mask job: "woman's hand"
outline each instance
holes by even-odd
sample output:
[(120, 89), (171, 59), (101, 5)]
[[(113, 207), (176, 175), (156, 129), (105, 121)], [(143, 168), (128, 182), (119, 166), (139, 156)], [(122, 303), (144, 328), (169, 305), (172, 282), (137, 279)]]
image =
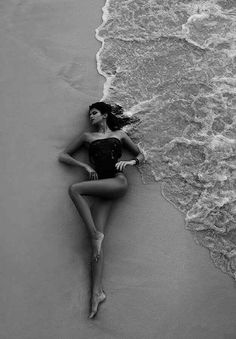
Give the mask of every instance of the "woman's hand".
[(135, 165), (136, 161), (135, 163), (135, 160), (131, 160), (127, 161), (120, 161), (115, 164), (116, 169), (120, 171), (123, 171), (124, 170), (126, 166), (130, 165), (131, 166)]
[(88, 165), (84, 167), (86, 171), (87, 171), (89, 175), (89, 179), (92, 180), (96, 180), (98, 179), (98, 175), (96, 171), (91, 167)]

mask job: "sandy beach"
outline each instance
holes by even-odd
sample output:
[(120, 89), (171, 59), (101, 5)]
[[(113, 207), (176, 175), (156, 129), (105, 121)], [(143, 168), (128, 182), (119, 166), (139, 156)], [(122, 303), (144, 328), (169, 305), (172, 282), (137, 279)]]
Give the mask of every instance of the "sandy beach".
[[(1, 226), (0, 249), (1, 270), (0, 291), (1, 324), (0, 339), (73, 339), (77, 338), (116, 339), (210, 339), (235, 338), (236, 328), (235, 322), (236, 292), (234, 280), (214, 267), (207, 250), (196, 244), (191, 233), (185, 229), (183, 216), (162, 197), (159, 184), (143, 184), (137, 170), (131, 167), (126, 171), (129, 182), (129, 190), (125, 197), (115, 203), (107, 228), (105, 247), (104, 285), (108, 300), (102, 305), (96, 318), (92, 321), (87, 318), (89, 307), (89, 292), (90, 254), (87, 234), (84, 226), (68, 195), (68, 185), (84, 178), (82, 172), (59, 164), (57, 160), (58, 153), (77, 135), (88, 127), (86, 112), (89, 104), (100, 100), (103, 94), (104, 78), (97, 72), (95, 55), (102, 44), (95, 39), (95, 29), (101, 24), (104, 1), (82, 0), (29, 0), (23, 1), (11, 0), (2, 2), (0, 6), (0, 30), (1, 112), (0, 116), (1, 154), (0, 174), (1, 178)], [(80, 157), (87, 158), (83, 152)]]

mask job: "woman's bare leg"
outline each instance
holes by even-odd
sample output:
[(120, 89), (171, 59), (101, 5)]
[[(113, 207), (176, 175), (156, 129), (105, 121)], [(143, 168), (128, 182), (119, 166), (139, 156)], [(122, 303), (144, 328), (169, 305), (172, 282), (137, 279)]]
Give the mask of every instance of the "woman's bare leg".
[(127, 188), (127, 182), (126, 177), (122, 174), (118, 174), (116, 177), (107, 179), (98, 180), (90, 181), (86, 181), (78, 183), (71, 185), (69, 189), (69, 193), (78, 211), (89, 231), (92, 239), (92, 243), (94, 248), (94, 256), (97, 261), (100, 255), (102, 241), (104, 237), (103, 233), (98, 231), (95, 225), (91, 212), (90, 208), (87, 202), (83, 196), (88, 195), (100, 197), (106, 199), (115, 199), (122, 196), (126, 192)]
[[(101, 249), (99, 261), (92, 261), (92, 291), (91, 306), (91, 310), (89, 318), (93, 318), (96, 314), (100, 303), (105, 300), (106, 296), (102, 284), (102, 280), (104, 261), (104, 252), (102, 247)], [(112, 204), (112, 201), (107, 199), (99, 198), (92, 207), (92, 211), (93, 219), (98, 230), (103, 233), (108, 219)]]
[[(104, 234), (104, 229), (107, 223), (113, 201), (107, 199), (99, 198), (95, 203), (92, 208), (92, 211), (93, 219), (97, 228), (100, 232)], [(102, 287), (102, 280), (103, 258), (103, 247), (101, 250), (101, 254), (100, 258), (98, 262), (92, 262), (92, 293), (101, 292), (103, 288)]]
[(91, 237), (95, 237), (98, 232), (94, 223), (94, 221), (92, 217), (90, 208), (86, 200), (82, 195), (78, 193), (74, 187), (76, 185), (80, 185), (78, 184), (74, 184), (70, 186), (69, 190), (69, 194), (77, 209), (80, 215), (84, 222), (87, 227)]
[[(112, 200), (121, 197), (127, 191), (127, 182), (126, 177), (122, 174), (118, 174), (115, 178), (105, 179), (103, 180), (87, 181), (71, 185), (69, 191), (71, 197), (76, 207), (88, 229), (92, 237), (99, 232), (103, 235), (104, 229), (109, 213)], [(93, 318), (97, 312), (98, 306), (106, 297), (102, 287), (103, 259), (103, 251), (97, 248), (97, 254), (101, 256), (99, 262), (93, 261), (92, 264), (92, 285), (93, 283), (91, 312), (89, 317)], [(87, 202), (82, 195), (90, 195), (106, 199), (106, 205), (104, 201), (101, 207), (101, 201), (93, 210), (93, 217)]]

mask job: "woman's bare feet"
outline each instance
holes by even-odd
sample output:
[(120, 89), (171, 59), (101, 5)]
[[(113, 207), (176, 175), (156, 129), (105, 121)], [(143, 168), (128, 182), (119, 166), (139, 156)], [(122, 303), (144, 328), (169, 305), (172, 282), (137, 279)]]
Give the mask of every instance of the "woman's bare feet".
[(96, 261), (100, 260), (99, 259), (101, 250), (102, 242), (104, 238), (104, 234), (100, 232), (98, 232), (97, 235), (92, 238), (93, 255), (93, 259)]
[(99, 293), (95, 293), (92, 298), (91, 309), (91, 313), (90, 311), (89, 317), (90, 319), (94, 318), (97, 313), (99, 305), (103, 302), (105, 301), (106, 297), (106, 296), (103, 290)]

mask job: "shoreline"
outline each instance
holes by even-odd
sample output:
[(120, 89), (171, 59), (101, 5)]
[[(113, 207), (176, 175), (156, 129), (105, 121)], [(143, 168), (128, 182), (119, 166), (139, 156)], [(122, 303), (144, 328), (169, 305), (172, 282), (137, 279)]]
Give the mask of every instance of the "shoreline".
[[(129, 167), (126, 172), (129, 183), (129, 189), (126, 195), (115, 204), (106, 230), (104, 284), (107, 298), (94, 321), (88, 320), (90, 257), (88, 237), (84, 226), (67, 193), (69, 185), (83, 178), (84, 173), (58, 164), (57, 155), (78, 133), (88, 126), (86, 113), (89, 103), (101, 100), (104, 78), (97, 72), (95, 58), (98, 42), (94, 37), (94, 31), (101, 21), (101, 7), (103, 2), (66, 0), (47, 0), (40, 4), (35, 0), (28, 0), (18, 6), (12, 2), (2, 6), (4, 21), (9, 23), (10, 30), (0, 22), (1, 34), (0, 66), (2, 77), (0, 94), (3, 113), (0, 117), (2, 143), (1, 180), (1, 217), (2, 223), (0, 243), (1, 271), (1, 308), (2, 318), (1, 339), (52, 338), (87, 338), (94, 337), (98, 339), (127, 338), (174, 339), (205, 338), (209, 339), (234, 338), (236, 328), (234, 314), (236, 303), (236, 290), (231, 278), (215, 268), (208, 255), (208, 251), (195, 244), (192, 234), (185, 229), (182, 214), (162, 197), (160, 184), (143, 184), (138, 170)], [(39, 57), (32, 55), (32, 51), (40, 50), (48, 61), (47, 68)]]
[(103, 95), (101, 99), (101, 101), (105, 99), (104, 98), (106, 95), (107, 88), (110, 86), (110, 83), (112, 79), (112, 77), (108, 77), (101, 69), (101, 62), (99, 59), (100, 54), (103, 49), (104, 45), (104, 39), (99, 37), (98, 33), (99, 29), (103, 27), (106, 21), (108, 13), (107, 8), (109, 5), (109, 0), (105, 0), (105, 3), (103, 7), (102, 8), (102, 22), (95, 30), (95, 37), (100, 43), (101, 41), (101, 46), (99, 50), (97, 51), (96, 55), (96, 59), (97, 69), (98, 73), (102, 75), (104, 77), (105, 81), (103, 87)]

